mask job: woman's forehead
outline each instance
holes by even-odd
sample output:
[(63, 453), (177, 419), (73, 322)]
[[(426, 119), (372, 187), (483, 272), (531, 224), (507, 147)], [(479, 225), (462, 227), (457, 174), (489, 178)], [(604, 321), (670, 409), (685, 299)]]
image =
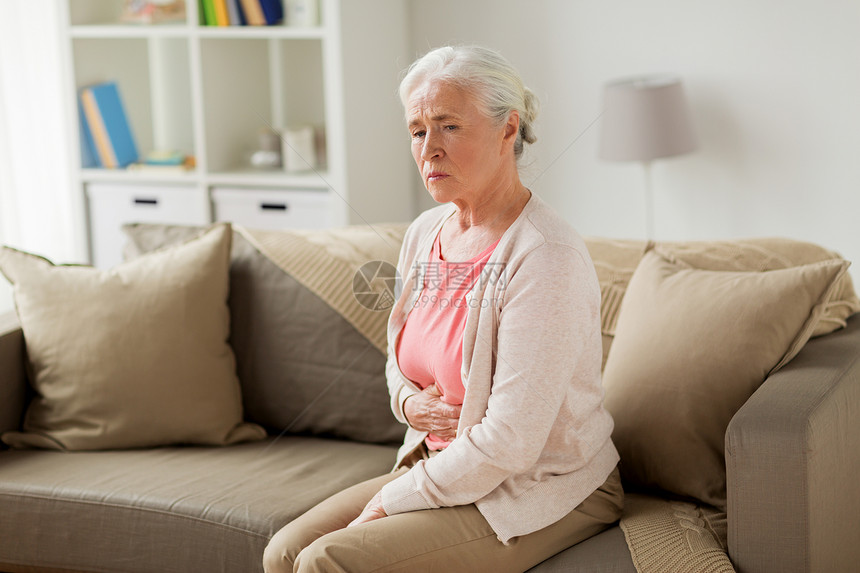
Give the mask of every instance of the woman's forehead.
[(477, 109), (472, 96), (467, 90), (447, 82), (427, 80), (418, 85), (409, 95), (406, 107), (406, 113), (408, 121), (430, 119), (436, 121), (464, 116)]

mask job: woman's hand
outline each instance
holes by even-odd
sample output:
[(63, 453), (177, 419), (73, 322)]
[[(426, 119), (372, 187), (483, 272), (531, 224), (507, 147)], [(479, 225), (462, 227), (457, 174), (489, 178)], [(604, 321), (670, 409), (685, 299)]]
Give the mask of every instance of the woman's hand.
[(346, 526), (350, 527), (371, 521), (388, 516), (387, 515), (382, 505), (381, 489), (367, 504), (361, 514)]
[(427, 431), (444, 440), (451, 441), (455, 439), (461, 410), (461, 406), (443, 402), (440, 398), (440, 394), (433, 384), (419, 393), (413, 395), (406, 399), (403, 406), (405, 416), (409, 425), (417, 430)]

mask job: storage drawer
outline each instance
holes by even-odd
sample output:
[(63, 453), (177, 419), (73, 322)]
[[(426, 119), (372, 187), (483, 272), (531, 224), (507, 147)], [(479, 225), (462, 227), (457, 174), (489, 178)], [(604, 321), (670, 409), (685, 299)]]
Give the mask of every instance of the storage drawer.
[(106, 183), (92, 183), (87, 185), (90, 223), (90, 239), (94, 265), (101, 268), (109, 268), (122, 261), (122, 250), (127, 240), (121, 230), (123, 224), (136, 222), (195, 225), (205, 225), (210, 223), (210, 209), (205, 190), (196, 187), (184, 186), (139, 185)]
[(229, 221), (253, 229), (269, 230), (288, 229), (306, 229), (325, 228), (332, 225), (330, 194), (323, 190), (268, 190), (241, 188), (213, 188), (212, 197), (216, 221)]

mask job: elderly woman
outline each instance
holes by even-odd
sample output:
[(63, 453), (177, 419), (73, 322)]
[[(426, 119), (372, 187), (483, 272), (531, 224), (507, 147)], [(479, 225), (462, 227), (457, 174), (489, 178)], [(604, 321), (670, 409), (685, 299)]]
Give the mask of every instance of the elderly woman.
[(405, 286), (389, 317), (387, 378), (394, 415), (408, 426), (394, 472), (357, 485), (331, 497), (285, 527), (273, 537), (264, 555), (265, 571), (524, 571), (558, 552), (597, 533), (619, 518), (624, 498), (616, 466), (619, 458), (611, 441), (612, 419), (602, 406), (600, 296), (592, 261), (580, 236), (520, 181), (517, 164), (525, 144), (535, 142), (533, 127), (538, 103), (509, 63), (494, 51), (477, 47), (445, 47), (430, 52), (411, 65), (400, 87), (414, 158), (427, 190), (440, 205), (420, 215), (407, 230), (398, 262)]

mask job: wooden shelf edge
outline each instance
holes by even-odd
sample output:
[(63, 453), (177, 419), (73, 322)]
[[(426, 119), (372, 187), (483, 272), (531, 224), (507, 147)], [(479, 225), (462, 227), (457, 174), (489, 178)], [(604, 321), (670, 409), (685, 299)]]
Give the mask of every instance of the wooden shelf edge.
[(233, 171), (229, 172), (220, 172), (208, 173), (205, 177), (206, 183), (211, 186), (262, 187), (277, 187), (300, 188), (325, 190), (329, 188), (327, 181), (329, 176), (327, 172), (294, 174), (281, 171)]
[(138, 25), (106, 24), (104, 25), (78, 25), (69, 27), (69, 34), (74, 39), (111, 39), (168, 37), (175, 38), (184, 38), (197, 37), (209, 39), (322, 39), (325, 35), (324, 27), (305, 28), (281, 26), (236, 26), (222, 27), (179, 24)]
[(141, 183), (173, 183), (196, 184), (201, 182), (201, 175), (196, 171), (189, 171), (185, 173), (161, 173), (149, 171), (140, 171), (117, 169), (86, 168), (80, 170), (79, 175), (81, 182), (94, 182)]

